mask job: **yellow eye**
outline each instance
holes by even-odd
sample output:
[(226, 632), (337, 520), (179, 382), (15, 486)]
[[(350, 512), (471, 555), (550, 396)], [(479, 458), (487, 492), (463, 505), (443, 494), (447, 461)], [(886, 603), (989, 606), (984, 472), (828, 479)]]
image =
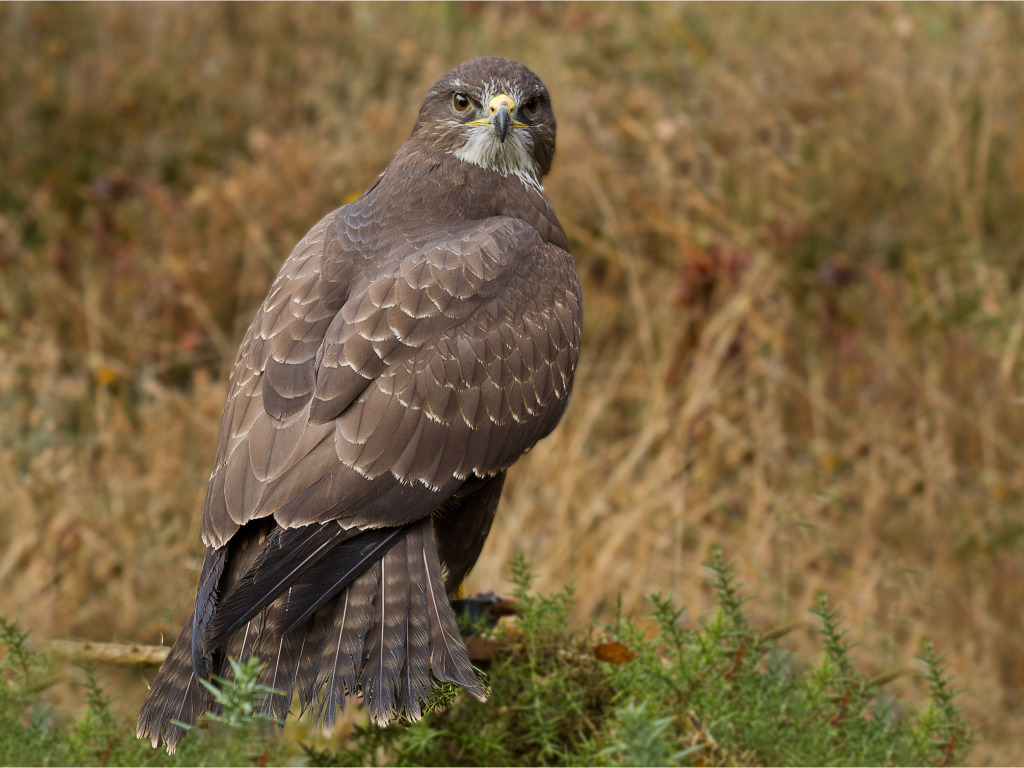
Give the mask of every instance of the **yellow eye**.
[(523, 109), (526, 114), (532, 117), (536, 114), (539, 109), (540, 103), (539, 97), (535, 96), (523, 104)]
[(471, 101), (465, 94), (459, 93), (454, 93), (452, 99), (452, 106), (455, 111), (461, 113), (466, 112), (471, 106)]

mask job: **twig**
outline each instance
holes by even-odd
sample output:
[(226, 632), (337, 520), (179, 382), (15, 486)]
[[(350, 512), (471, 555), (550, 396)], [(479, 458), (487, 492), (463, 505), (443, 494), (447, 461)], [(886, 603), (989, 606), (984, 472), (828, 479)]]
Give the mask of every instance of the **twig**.
[(46, 642), (46, 651), (55, 656), (78, 662), (86, 661), (127, 666), (161, 665), (166, 658), (171, 648), (165, 646), (144, 645), (133, 643), (128, 644), (62, 640), (51, 640)]

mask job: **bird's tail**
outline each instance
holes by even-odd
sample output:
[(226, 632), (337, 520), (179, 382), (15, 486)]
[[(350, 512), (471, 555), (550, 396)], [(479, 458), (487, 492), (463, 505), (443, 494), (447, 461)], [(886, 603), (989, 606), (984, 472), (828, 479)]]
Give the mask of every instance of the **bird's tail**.
[(212, 695), (199, 681), (193, 671), (191, 643), (193, 621), (191, 615), (173, 645), (149, 691), (141, 710), (137, 725), (137, 738), (150, 740), (155, 748), (163, 741), (169, 754), (173, 754), (177, 744), (187, 729), (179, 724), (194, 725), (212, 704)]
[[(422, 716), (421, 702), (428, 700), (434, 679), (456, 683), (483, 701), (485, 689), (473, 669), (456, 624), (445, 588), (430, 517), (408, 529), (408, 533), (363, 573), (311, 615), (295, 624), (295, 616), (305, 616), (305, 607), (320, 600), (325, 581), (312, 570), (232, 636), (225, 649), (215, 654), (214, 673), (229, 675), (222, 660), (230, 654), (245, 659), (255, 654), (267, 663), (260, 681), (281, 692), (263, 701), (263, 711), (283, 720), (290, 707), (293, 689), (298, 691), (301, 714), (327, 726), (344, 706), (346, 696), (360, 693), (373, 721), (382, 726), (398, 714), (415, 721)], [(212, 703), (211, 696), (194, 675), (190, 651), (192, 621), (188, 621), (153, 684), (139, 718), (138, 735), (157, 744), (162, 740), (171, 752), (185, 731), (172, 720), (193, 725)]]

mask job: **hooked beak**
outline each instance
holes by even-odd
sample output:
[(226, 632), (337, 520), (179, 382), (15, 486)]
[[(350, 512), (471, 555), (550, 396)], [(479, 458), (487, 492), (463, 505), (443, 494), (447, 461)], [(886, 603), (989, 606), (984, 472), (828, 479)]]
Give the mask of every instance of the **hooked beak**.
[(509, 107), (502, 103), (492, 114), (491, 119), (492, 128), (497, 134), (503, 144), (512, 126), (512, 116)]
[(498, 94), (490, 99), (488, 104), (489, 118), (472, 121), (468, 125), (488, 125), (492, 131), (498, 135), (499, 139), (503, 144), (512, 129), (516, 127), (525, 127), (527, 125), (513, 118), (516, 106), (514, 100), (506, 94)]

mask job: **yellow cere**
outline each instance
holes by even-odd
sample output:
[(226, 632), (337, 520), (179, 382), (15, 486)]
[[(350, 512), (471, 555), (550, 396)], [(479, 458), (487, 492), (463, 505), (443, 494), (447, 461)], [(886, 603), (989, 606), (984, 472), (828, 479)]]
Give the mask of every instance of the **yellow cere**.
[(498, 94), (490, 99), (489, 104), (489, 110), (491, 114), (494, 114), (500, 106), (505, 105), (509, 109), (510, 114), (514, 114), (516, 104), (512, 98), (505, 94)]

